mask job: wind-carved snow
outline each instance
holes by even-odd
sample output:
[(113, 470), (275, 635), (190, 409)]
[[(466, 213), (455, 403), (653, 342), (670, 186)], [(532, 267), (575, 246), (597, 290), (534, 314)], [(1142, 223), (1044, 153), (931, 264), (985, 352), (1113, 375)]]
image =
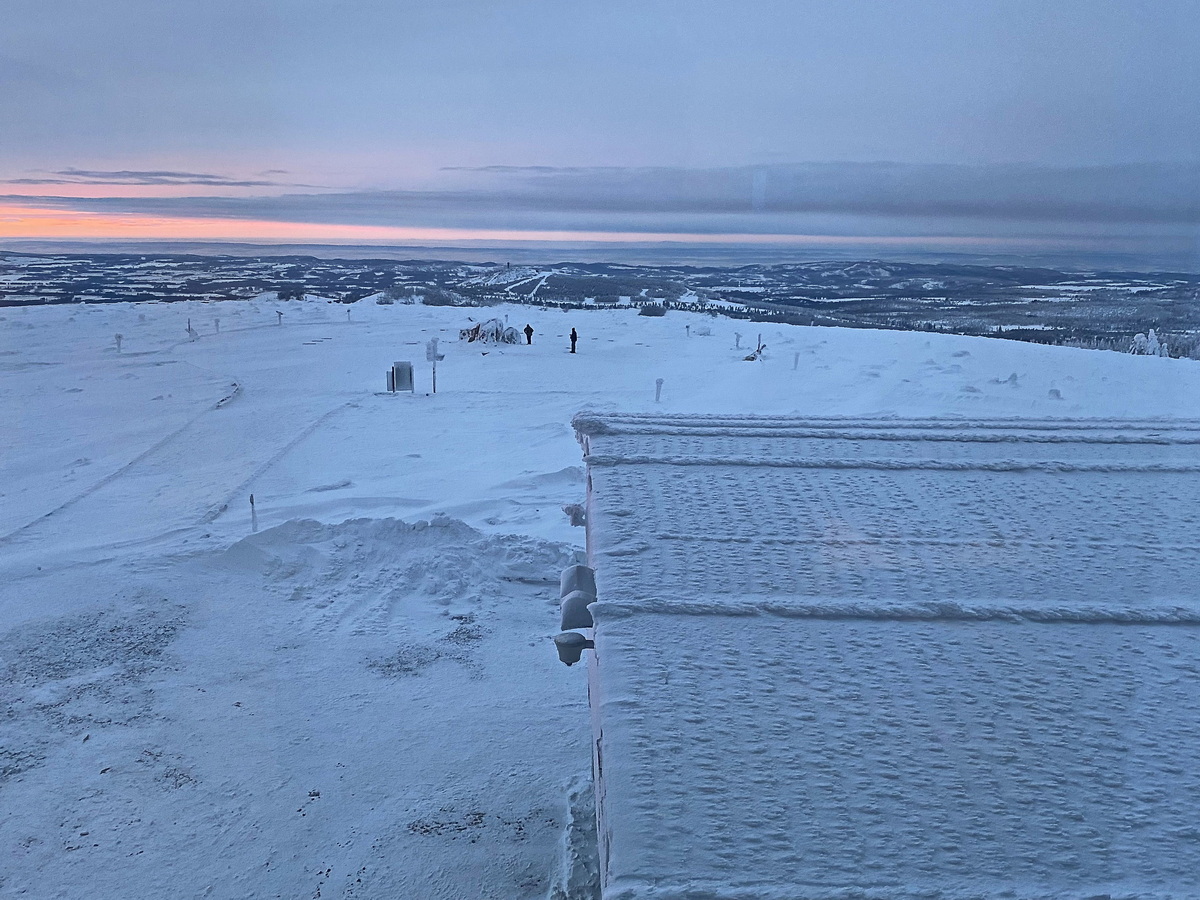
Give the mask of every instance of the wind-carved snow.
[(1200, 422), (845, 420), (624, 416), (583, 416), (576, 420), (589, 462), (589, 553), (598, 582), (592, 693), (600, 770), (601, 846), (606, 898), (975, 898), (1194, 897), (1200, 894), (1200, 774), (1191, 752), (1200, 740), (1200, 537), (1200, 474), (1193, 465)]

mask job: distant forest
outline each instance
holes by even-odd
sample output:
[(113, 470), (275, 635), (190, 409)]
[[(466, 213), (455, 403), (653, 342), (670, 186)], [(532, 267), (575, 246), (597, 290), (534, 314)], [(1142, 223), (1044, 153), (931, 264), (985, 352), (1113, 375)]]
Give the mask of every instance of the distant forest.
[(1038, 267), (902, 263), (870, 260), (723, 266), (640, 266), (598, 263), (559, 263), (542, 266), (424, 260), (326, 259), (309, 256), (255, 257), (125, 254), (19, 254), (0, 251), (0, 307), (55, 303), (163, 302), (268, 299), (283, 302), (314, 298), (340, 303), (371, 302), (466, 306), (518, 303), (578, 309), (630, 306), (689, 310), (746, 319), (808, 325), (936, 331), (1093, 348), (1200, 358), (1200, 276), (1180, 273), (1070, 272)]

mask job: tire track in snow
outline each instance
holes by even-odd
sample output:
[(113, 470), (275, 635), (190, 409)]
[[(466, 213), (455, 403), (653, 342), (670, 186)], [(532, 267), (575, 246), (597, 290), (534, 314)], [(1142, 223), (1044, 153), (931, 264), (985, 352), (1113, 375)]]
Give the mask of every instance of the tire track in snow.
[(165, 448), (178, 439), (204, 417), (219, 407), (218, 403), (189, 420), (179, 428), (164, 437), (114, 471), (44, 514), (40, 515), (14, 530), (0, 537), (0, 544), (8, 543), (26, 531), (77, 504), (120, 478), (140, 463)]
[[(230, 403), (244, 392), (240, 382), (234, 382), (236, 389), (205, 409), (181, 426), (168, 434), (115, 470), (47, 512), (42, 514), (0, 537), (0, 546), (12, 543), (31, 530), (82, 502), (121, 479), (137, 467), (175, 444), (213, 412), (225, 409)], [(356, 401), (349, 401), (329, 410), (307, 425), (294, 437), (230, 491), (223, 502), (210, 508), (195, 524), (204, 526), (218, 519), (228, 508), (235, 498), (247, 491), (249, 486), (334, 416), (347, 409), (358, 405)], [(122, 546), (137, 546), (160, 539), (161, 534), (123, 542)], [(165, 534), (180, 533), (180, 528), (172, 527)]]
[(348, 401), (326, 412), (312, 422), (261, 465), (249, 476), (241, 482), (228, 494), (223, 502), (209, 509), (201, 519), (201, 525), (213, 522), (226, 512), (230, 504), (240, 495), (246, 493), (252, 484), (280, 461), (297, 446), (309, 437), (335, 415), (350, 408), (358, 408), (358, 401)]

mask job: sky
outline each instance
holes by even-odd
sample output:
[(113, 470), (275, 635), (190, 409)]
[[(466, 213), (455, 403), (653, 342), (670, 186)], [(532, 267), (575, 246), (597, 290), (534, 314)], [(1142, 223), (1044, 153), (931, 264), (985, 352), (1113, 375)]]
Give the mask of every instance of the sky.
[(70, 237), (368, 241), (717, 241), (764, 245), (874, 238), (956, 249), (988, 242), (1017, 252), (1035, 244), (1165, 250), (1189, 268), (1200, 268), (1200, 5), (1193, 0), (736, 0), (573, 2), (569, 0), (347, 0), (215, 0), (186, 4), (149, 0), (5, 0), (0, 50), (0, 239)]

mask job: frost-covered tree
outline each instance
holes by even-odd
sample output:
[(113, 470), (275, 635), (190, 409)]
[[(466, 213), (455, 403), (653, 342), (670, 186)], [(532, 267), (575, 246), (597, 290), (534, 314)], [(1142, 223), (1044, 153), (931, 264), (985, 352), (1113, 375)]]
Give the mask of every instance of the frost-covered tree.
[(1129, 352), (1135, 355), (1143, 355), (1165, 357), (1170, 357), (1170, 351), (1166, 342), (1160, 340), (1154, 329), (1149, 329), (1147, 334), (1138, 333), (1134, 336)]
[(466, 328), (460, 329), (460, 339), (470, 342), (499, 343), (506, 343), (515, 344), (520, 342), (520, 334), (515, 327), (508, 326), (497, 317), (484, 322), (480, 322)]

